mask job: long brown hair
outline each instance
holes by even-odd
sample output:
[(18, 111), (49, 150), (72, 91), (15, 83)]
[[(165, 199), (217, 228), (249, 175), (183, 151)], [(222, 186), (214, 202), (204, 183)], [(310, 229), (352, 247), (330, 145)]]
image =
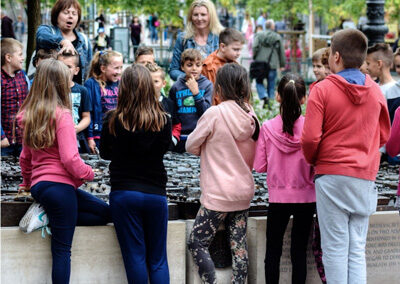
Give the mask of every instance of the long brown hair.
[(40, 149), (47, 148), (53, 145), (56, 133), (56, 108), (58, 107), (71, 110), (71, 104), (69, 95), (70, 91), (69, 83), (70, 77), (70, 71), (64, 63), (54, 59), (44, 59), (38, 67), (35, 76), (31, 89), (20, 110), (24, 112), (22, 121), (23, 129), (23, 140), (24, 144), (34, 149)]
[(161, 130), (165, 124), (167, 119), (166, 114), (163, 110), (161, 105), (158, 100), (158, 95), (156, 94), (152, 79), (150, 72), (145, 67), (135, 63), (134, 65), (127, 67), (123, 73), (119, 84), (117, 108), (112, 112), (109, 124), (110, 133), (116, 136), (115, 127), (116, 119), (122, 124), (124, 128), (132, 132), (139, 129), (146, 131), (152, 131), (156, 132)]

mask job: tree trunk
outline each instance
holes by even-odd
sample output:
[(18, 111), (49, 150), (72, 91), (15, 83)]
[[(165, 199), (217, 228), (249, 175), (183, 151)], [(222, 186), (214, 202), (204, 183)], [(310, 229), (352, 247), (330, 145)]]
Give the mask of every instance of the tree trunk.
[(29, 65), (31, 58), (32, 55), (36, 47), (36, 33), (37, 29), (41, 22), (40, 5), (40, 0), (29, 0), (27, 5), (28, 27), (28, 39), (27, 44), (26, 65), (26, 71), (28, 72)]

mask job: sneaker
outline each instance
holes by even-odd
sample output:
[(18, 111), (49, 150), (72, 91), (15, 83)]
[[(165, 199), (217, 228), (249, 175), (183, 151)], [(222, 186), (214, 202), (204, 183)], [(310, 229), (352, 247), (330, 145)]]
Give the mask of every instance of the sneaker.
[(19, 228), (25, 233), (28, 234), (36, 230), (46, 227), (49, 223), (47, 215), (45, 212), (43, 207), (39, 203), (35, 202), (29, 207), (29, 208), (21, 220), (19, 224)]

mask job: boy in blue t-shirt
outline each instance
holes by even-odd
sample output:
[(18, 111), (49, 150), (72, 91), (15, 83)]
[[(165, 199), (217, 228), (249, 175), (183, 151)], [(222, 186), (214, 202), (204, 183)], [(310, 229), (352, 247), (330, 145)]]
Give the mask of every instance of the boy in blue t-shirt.
[(58, 59), (67, 65), (71, 73), (70, 81), (71, 87), (71, 94), (72, 114), (74, 122), (77, 135), (78, 145), (79, 151), (85, 153), (89, 153), (89, 149), (85, 135), (84, 130), (89, 126), (90, 122), (90, 111), (92, 110), (92, 106), (90, 100), (87, 89), (83, 86), (74, 82), (73, 79), (74, 76), (79, 73), (79, 55), (70, 53), (65, 53), (58, 55)]
[(179, 153), (185, 152), (185, 145), (187, 137), (195, 128), (198, 120), (201, 116), (211, 105), (213, 85), (205, 76), (201, 75), (203, 63), (202, 55), (197, 49), (186, 49), (181, 56), (181, 69), (185, 72), (186, 76), (179, 77), (170, 90), (169, 97), (174, 103), (176, 107), (178, 120), (181, 122), (182, 128), (179, 142), (173, 150)]

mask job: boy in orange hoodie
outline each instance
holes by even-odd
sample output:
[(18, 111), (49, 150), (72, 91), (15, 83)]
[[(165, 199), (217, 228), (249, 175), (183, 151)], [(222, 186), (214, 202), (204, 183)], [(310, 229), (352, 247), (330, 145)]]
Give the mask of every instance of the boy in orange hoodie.
[(365, 248), (369, 217), (376, 210), (377, 200), (377, 192), (375, 188), (375, 180), (380, 160), (379, 148), (387, 142), (390, 132), (390, 121), (385, 99), (379, 87), (369, 76), (360, 72), (359, 68), (365, 60), (367, 48), (367, 39), (362, 32), (352, 29), (347, 29), (335, 33), (332, 40), (329, 64), (332, 74), (313, 87), (309, 98), (301, 142), (304, 155), (307, 161), (315, 167), (316, 174), (315, 178), (317, 205), (321, 234), (321, 240), (326, 277), (328, 283), (366, 283)]
[(243, 46), (245, 42), (245, 39), (241, 32), (231, 28), (226, 28), (220, 33), (219, 38), (219, 48), (208, 56), (205, 60), (203, 64), (202, 74), (209, 80), (214, 84), (215, 82), (217, 72), (224, 64), (232, 62), (237, 63), (236, 61), (239, 57)]

